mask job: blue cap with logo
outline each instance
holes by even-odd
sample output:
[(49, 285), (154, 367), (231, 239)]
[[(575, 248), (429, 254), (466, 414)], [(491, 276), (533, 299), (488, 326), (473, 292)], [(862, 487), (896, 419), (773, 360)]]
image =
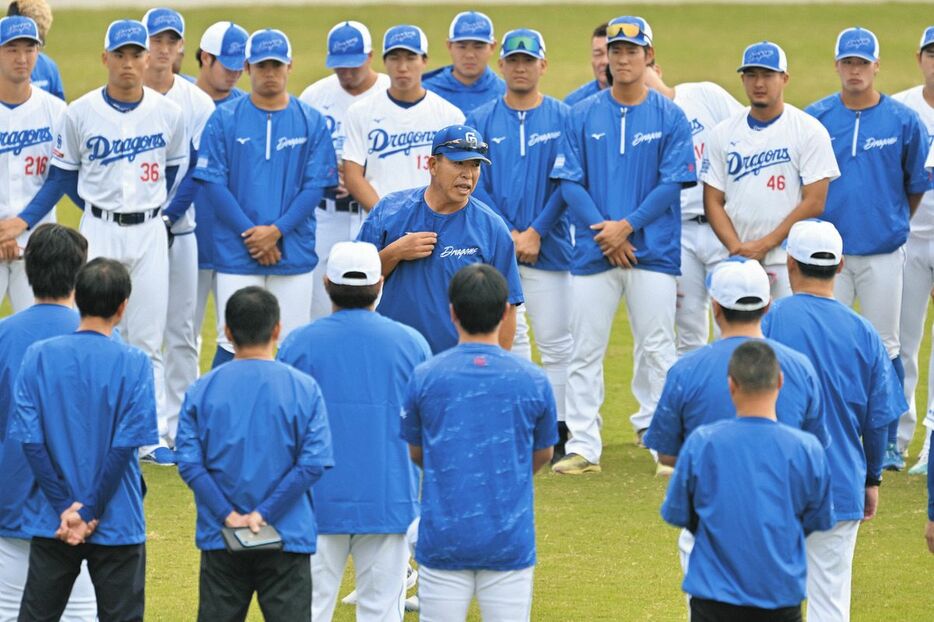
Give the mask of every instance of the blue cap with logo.
[(493, 23), (489, 17), (483, 13), (471, 11), (458, 13), (452, 21), (449, 30), (449, 34), (448, 41), (452, 42), (461, 41), (479, 41), (491, 44), (495, 42)]
[(251, 64), (258, 64), (264, 61), (273, 60), (285, 64), (291, 63), (292, 57), (292, 49), (288, 38), (282, 31), (274, 29), (265, 29), (254, 32), (247, 41), (246, 50), (247, 61)]
[(403, 49), (421, 55), (427, 55), (428, 51), (428, 41), (426, 35), (419, 27), (412, 25), (398, 25), (388, 29), (384, 35), (383, 46), (383, 56), (396, 49)]
[(919, 47), (919, 51), (930, 45), (934, 44), (934, 26), (928, 26), (924, 31), (921, 37)]
[(473, 128), (465, 125), (454, 125), (443, 128), (434, 134), (431, 151), (432, 155), (441, 155), (450, 160), (456, 161), (479, 160), (488, 164), (492, 162), (487, 158), (488, 146), (484, 141), (480, 132)]
[(173, 31), (180, 37), (184, 37), (185, 24), (184, 19), (181, 14), (174, 10), (169, 8), (155, 8), (147, 11), (142, 20), (145, 25), (150, 36), (154, 36), (163, 32), (169, 31)]
[(747, 69), (756, 68), (761, 68), (782, 73), (787, 73), (788, 68), (786, 55), (783, 49), (778, 45), (772, 42), (766, 41), (752, 44), (746, 47), (743, 54), (742, 63), (736, 72), (742, 72)]
[(145, 26), (142, 22), (135, 20), (118, 20), (111, 23), (108, 28), (105, 36), (104, 47), (107, 52), (112, 52), (122, 47), (129, 45), (140, 47), (146, 50), (149, 50), (149, 37), (148, 32)]
[(333, 27), (328, 34), (326, 64), (327, 68), (354, 68), (359, 67), (365, 63), (369, 54), (372, 50), (372, 42), (370, 33), (366, 26), (356, 21), (346, 21)]
[(853, 57), (861, 58), (870, 62), (876, 62), (879, 58), (879, 43), (875, 34), (866, 29), (856, 27), (843, 30), (838, 36), (835, 48), (835, 60)]
[(500, 51), (500, 57), (503, 58), (516, 54), (525, 54), (540, 59), (545, 59), (546, 48), (544, 40), (540, 32), (532, 29), (516, 29), (508, 32), (504, 35)]
[(242, 72), (246, 58), (246, 46), (249, 36), (245, 29), (229, 21), (216, 22), (208, 28), (203, 35), (200, 42), (200, 49), (215, 56), (227, 70)]
[(11, 16), (0, 19), (0, 46), (5, 45), (13, 41), (24, 39), (30, 40), (40, 44), (42, 43), (36, 22), (31, 18), (23, 16)]
[(645, 19), (637, 16), (624, 16), (615, 18), (608, 23), (607, 30), (607, 45), (616, 42), (626, 42), (645, 47), (651, 47), (653, 44), (653, 33), (651, 27)]

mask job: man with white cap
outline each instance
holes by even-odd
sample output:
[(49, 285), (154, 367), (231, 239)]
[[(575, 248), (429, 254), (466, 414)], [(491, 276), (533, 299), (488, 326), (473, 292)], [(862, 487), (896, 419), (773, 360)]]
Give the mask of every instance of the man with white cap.
[[(335, 465), (314, 487), (313, 494), (318, 534), (316, 554), (312, 557), (312, 621), (331, 621), (348, 556), (353, 558), (356, 575), (356, 619), (360, 622), (402, 620), (409, 551), (405, 532), (417, 515), (419, 474), (409, 460), (406, 443), (399, 437), (398, 418), (406, 388), (415, 367), (432, 356), (427, 342), (416, 330), (374, 312), (383, 284), (379, 252), (370, 243), (341, 241), (331, 248), (324, 285), (334, 312), (294, 331), (282, 344), (277, 359), (311, 375), (321, 387), (331, 430)], [(361, 377), (380, 381), (359, 383)]]
[(340, 184), (334, 191), (329, 191), (318, 206), (315, 248), (319, 261), (314, 273), (314, 292), (312, 300), (311, 320), (330, 314), (330, 302), (323, 286), (331, 247), (336, 243), (353, 239), (362, 221), (360, 205), (352, 199), (343, 183), (341, 162), (345, 137), (345, 117), (351, 104), (371, 95), (383, 92), (389, 87), (389, 76), (372, 70), (372, 45), (370, 33), (364, 24), (354, 21), (345, 21), (334, 26), (328, 33), (326, 66), (335, 73), (310, 85), (302, 92), (300, 99), (320, 112), (327, 121), (339, 166)]
[(853, 553), (860, 522), (872, 519), (877, 512), (887, 428), (907, 407), (880, 336), (868, 321), (834, 298), (834, 279), (844, 269), (843, 240), (833, 224), (825, 221), (806, 220), (797, 223), (790, 229), (787, 244), (789, 278), (794, 295), (775, 302), (763, 321), (763, 334), (802, 353), (809, 358), (817, 371), (830, 443), (826, 450), (830, 466), (834, 511), (834, 526), (829, 530), (810, 534), (807, 543), (808, 567), (808, 622), (849, 621)]
[(493, 24), (490, 18), (483, 13), (472, 11), (458, 13), (450, 24), (447, 46), (453, 64), (426, 73), (423, 78), (425, 88), (434, 92), (456, 106), (465, 114), (486, 103), (502, 97), (506, 89), (504, 81), (489, 68), (488, 63), (496, 47)]
[[(834, 224), (844, 241), (845, 263), (839, 277), (835, 281), (835, 298), (850, 307), (858, 300), (861, 314), (867, 318), (881, 335), (900, 384), (904, 383), (905, 370), (899, 357), (899, 329), (905, 259), (905, 246), (909, 232), (909, 223), (930, 183), (923, 166), (928, 147), (927, 134), (916, 112), (875, 90), (874, 81), (879, 69), (879, 43), (873, 32), (862, 28), (847, 28), (839, 34), (835, 48), (835, 66), (840, 79), (841, 91), (812, 104), (806, 110), (825, 126), (833, 139), (833, 147), (842, 175), (829, 189), (823, 219)], [(901, 448), (898, 443), (898, 421), (890, 426), (883, 468), (900, 471), (905, 465), (903, 453), (909, 439), (903, 439)]]

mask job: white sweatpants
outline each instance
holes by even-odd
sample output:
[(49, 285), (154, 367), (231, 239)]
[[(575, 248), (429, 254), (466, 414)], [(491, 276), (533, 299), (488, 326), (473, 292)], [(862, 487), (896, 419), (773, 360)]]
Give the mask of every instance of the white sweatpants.
[(357, 622), (402, 622), (404, 614), (405, 588), (409, 552), (405, 534), (319, 534), (317, 538), (317, 549), (311, 560), (313, 594), (312, 605), (312, 622), (331, 622), (348, 557), (353, 557), (357, 597), (356, 618)]
[[(910, 236), (906, 245), (906, 257), (899, 328), (900, 357), (905, 371), (904, 392), (910, 411), (901, 417), (898, 430), (898, 448), (903, 451), (907, 448), (914, 434), (919, 412), (916, 403), (915, 394), (919, 377), (919, 352), (926, 324), (926, 314), (934, 285), (934, 240)], [(926, 438), (930, 437), (930, 429), (934, 429), (934, 417), (930, 405), (934, 399), (934, 352), (928, 360), (928, 400), (926, 425), (929, 429)]]
[(483, 622), (521, 622), (530, 620), (534, 567), (513, 571), (466, 571), (435, 570), (422, 565), (419, 568), (419, 622), (461, 622), (465, 620), (470, 603), (476, 595)]
[[(277, 298), (280, 308), (280, 320), (282, 327), (280, 337), (280, 344), (291, 331), (309, 322), (312, 294), (312, 272), (286, 276), (274, 275), (238, 275), (217, 272), (217, 306), (219, 314), (222, 318), (228, 300), (237, 290), (250, 286), (264, 287)], [(218, 332), (218, 345), (233, 353), (233, 346), (226, 338), (221, 321), (221, 328)]]
[(614, 319), (621, 297), (625, 296), (634, 343), (632, 391), (639, 404), (639, 411), (629, 418), (635, 431), (649, 427), (669, 369), (676, 359), (675, 332), (676, 280), (674, 276), (642, 269), (614, 269), (597, 274), (585, 276), (572, 276), (572, 301), (571, 326), (574, 343), (568, 370), (566, 420), (571, 436), (566, 445), (567, 453), (577, 453), (593, 463), (598, 463), (602, 452), (600, 408), (604, 400), (604, 375), (603, 363)]
[(850, 618), (851, 586), (853, 560), (860, 520), (840, 521), (831, 530), (814, 532), (806, 538), (807, 568), (807, 622), (848, 622)]
[(16, 313), (32, 305), (35, 300), (25, 272), (25, 263), (23, 259), (18, 259), (13, 261), (0, 261), (0, 304), (2, 304), (4, 296), (9, 296), (13, 312)]
[(362, 221), (360, 213), (340, 212), (332, 210), (316, 209), (315, 249), (318, 259), (318, 263), (314, 271), (313, 290), (310, 318), (312, 321), (331, 314), (332, 310), (331, 301), (324, 288), (324, 278), (327, 268), (327, 259), (334, 244), (354, 239)]
[(835, 279), (834, 288), (835, 298), (845, 305), (852, 306), (857, 299), (860, 304), (860, 312), (873, 326), (881, 337), (891, 360), (899, 355), (900, 310), (903, 293), (903, 273), (905, 266), (906, 252), (904, 246), (891, 253), (865, 256), (844, 255), (844, 267)]
[[(15, 622), (18, 617), (21, 601), (27, 578), (30, 544), (28, 540), (16, 538), (0, 537), (0, 622)], [(69, 600), (61, 620), (65, 622), (94, 622), (98, 619), (95, 593), (87, 568), (87, 562), (83, 562), (80, 573), (74, 583)]]
[(558, 421), (565, 421), (565, 401), (568, 363), (574, 348), (570, 330), (571, 278), (568, 272), (547, 271), (519, 265), (519, 271), (525, 303), (518, 308), (516, 333), (511, 352), (530, 360), (532, 352), (529, 336), (529, 320), (534, 333), (535, 341), (540, 353), (542, 365), (552, 387), (557, 407)]
[(679, 357), (708, 343), (710, 320), (709, 315), (710, 305), (706, 282), (707, 276), (717, 264), (728, 256), (728, 252), (718, 238), (709, 224), (685, 219), (682, 223), (681, 246), (681, 276), (677, 278), (677, 302), (676, 313), (677, 339), (677, 353)]
[(169, 252), (169, 298), (165, 340), (166, 408), (159, 420), (159, 431), (163, 441), (173, 447), (177, 429), (179, 413), (185, 393), (198, 376), (199, 368), (199, 354), (195, 321), (198, 293), (197, 244), (196, 236), (192, 233), (176, 236)]

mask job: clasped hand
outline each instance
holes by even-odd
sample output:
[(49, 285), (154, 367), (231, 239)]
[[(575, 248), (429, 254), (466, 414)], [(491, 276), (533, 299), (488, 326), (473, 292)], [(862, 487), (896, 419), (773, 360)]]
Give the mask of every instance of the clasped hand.
[(594, 240), (612, 265), (623, 268), (630, 268), (637, 264), (636, 249), (628, 239), (634, 230), (627, 220), (618, 221), (607, 220), (590, 226), (590, 229), (600, 232), (594, 236)]
[(60, 515), (61, 522), (59, 527), (55, 534), (56, 538), (72, 546), (76, 546), (85, 542), (94, 532), (99, 522), (99, 519), (94, 519), (89, 522), (84, 521), (78, 512), (84, 505), (76, 501)]

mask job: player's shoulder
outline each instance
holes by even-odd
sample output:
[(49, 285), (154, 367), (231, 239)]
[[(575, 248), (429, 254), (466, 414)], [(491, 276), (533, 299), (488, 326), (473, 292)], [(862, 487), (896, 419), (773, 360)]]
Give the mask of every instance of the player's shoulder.
[(361, 98), (353, 102), (347, 109), (347, 118), (353, 118), (364, 119), (368, 116), (374, 113), (374, 111), (392, 103), (389, 99), (385, 89), (370, 96)]
[(923, 98), (923, 91), (924, 85), (917, 85), (891, 95), (891, 98), (896, 101), (911, 107), (912, 103), (918, 101), (919, 97)]
[(404, 214), (414, 206), (418, 204), (423, 198), (426, 187), (422, 186), (420, 187), (406, 189), (389, 193), (380, 199), (374, 207), (371, 213), (376, 212), (382, 218), (389, 218), (398, 214)]
[(102, 104), (107, 105), (103, 98), (103, 87), (98, 86), (68, 103), (68, 110), (72, 113), (84, 113), (94, 107)]
[[(553, 114), (566, 118), (570, 112), (571, 106), (560, 100), (549, 95), (545, 95), (540, 106), (541, 110)], [(497, 98), (501, 100), (503, 98)]]
[(177, 75), (173, 85), (172, 90), (178, 89), (179, 94), (183, 97), (179, 98), (186, 103), (199, 108), (213, 110), (215, 107), (214, 100), (205, 92), (195, 84)]
[(468, 202), (466, 209), (472, 210), (469, 213), (473, 219), (485, 221), (495, 232), (504, 234), (511, 237), (508, 228), (500, 215), (497, 214), (494, 210), (481, 200), (473, 196), (470, 196)]
[(325, 123), (325, 118), (323, 114), (309, 104), (301, 100), (300, 98), (290, 95), (289, 102), (289, 107), (295, 111), (301, 113), (307, 119), (312, 122)]
[(464, 115), (462, 111), (456, 106), (437, 93), (427, 89), (425, 98), (420, 105), (424, 105), (426, 108), (430, 108), (433, 112), (446, 115), (450, 117), (458, 117), (462, 119)]
[(782, 369), (786, 372), (790, 371), (811, 376), (816, 376), (816, 371), (808, 357), (802, 353), (782, 343), (772, 339), (765, 339), (766, 342), (774, 351)]
[(332, 73), (312, 83), (303, 90), (299, 97), (303, 101), (313, 106), (316, 99), (334, 91), (335, 88), (341, 88), (336, 74)]
[(812, 116), (819, 118), (824, 115), (829, 114), (843, 107), (842, 101), (840, 97), (839, 93), (832, 93), (812, 103), (805, 107), (804, 112)]
[(425, 88), (435, 88), (446, 85), (452, 77), (452, 73), (453, 65), (447, 65), (431, 70), (422, 74), (422, 83)]
[(467, 123), (475, 123), (476, 129), (480, 129), (499, 111), (502, 104), (502, 98), (495, 98), (476, 107), (467, 114)]
[(31, 94), (26, 104), (13, 110), (22, 110), (30, 117), (40, 110), (47, 114), (57, 117), (64, 113), (68, 106), (64, 101), (44, 90), (39, 88), (32, 88)]
[(904, 124), (912, 124), (923, 125), (917, 111), (902, 101), (897, 100), (893, 97), (882, 94), (880, 101), (880, 106), (884, 108), (885, 114), (895, 116)]

